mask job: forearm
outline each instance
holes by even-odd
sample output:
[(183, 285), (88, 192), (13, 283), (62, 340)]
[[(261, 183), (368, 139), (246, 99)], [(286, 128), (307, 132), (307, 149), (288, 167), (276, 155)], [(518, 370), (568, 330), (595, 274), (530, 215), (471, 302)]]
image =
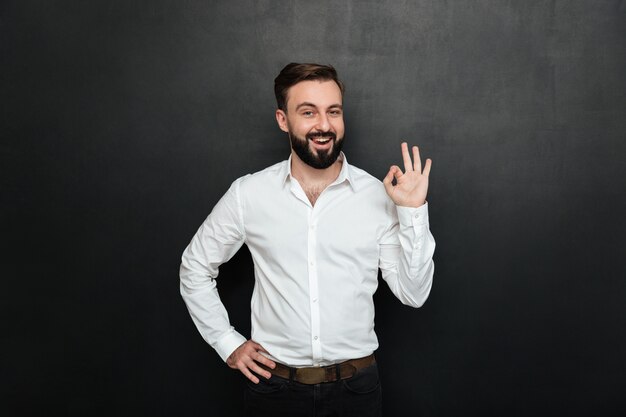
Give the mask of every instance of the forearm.
[(238, 182), (236, 181), (228, 192), (218, 203), (199, 229), (182, 255), (182, 261), (180, 269), (180, 292), (186, 304), (190, 314), (201, 335), (218, 353), (224, 361), (246, 339), (234, 330), (230, 324), (227, 312), (220, 299), (216, 286), (216, 281), (219, 271), (219, 266), (230, 259), (244, 243), (244, 236), (241, 219), (239, 217), (238, 201), (236, 191)]
[(397, 233), (397, 239), (388, 239), (393, 243), (381, 245), (381, 256), (380, 267), (384, 277), (393, 293), (402, 303), (415, 307), (420, 307), (427, 299), (431, 289), (434, 272), (433, 256), (435, 247), (435, 241), (429, 229), (428, 216), (428, 204), (417, 208), (397, 207), (398, 225), (394, 232)]
[(197, 285), (197, 280), (188, 275), (184, 275), (183, 268), (181, 265), (181, 275), (180, 292), (195, 325), (202, 336), (209, 345), (214, 348), (221, 358), (225, 361), (232, 352), (246, 340), (241, 334), (234, 330), (229, 321), (227, 312), (219, 297), (215, 282), (212, 278), (203, 285)]

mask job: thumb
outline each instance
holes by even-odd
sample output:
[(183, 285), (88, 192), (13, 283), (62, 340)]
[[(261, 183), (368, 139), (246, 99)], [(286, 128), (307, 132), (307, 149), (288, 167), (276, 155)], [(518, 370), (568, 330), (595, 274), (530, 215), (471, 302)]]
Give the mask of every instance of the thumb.
[(389, 171), (383, 180), (383, 184), (388, 194), (390, 194), (393, 192), (393, 188), (392, 181), (394, 176), (395, 166), (391, 166), (393, 167), (390, 167)]

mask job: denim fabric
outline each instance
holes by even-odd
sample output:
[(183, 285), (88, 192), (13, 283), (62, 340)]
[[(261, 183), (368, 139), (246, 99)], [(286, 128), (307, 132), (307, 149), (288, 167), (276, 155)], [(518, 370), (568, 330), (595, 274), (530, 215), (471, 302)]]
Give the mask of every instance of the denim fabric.
[(282, 416), (297, 417), (380, 417), (382, 413), (382, 396), (377, 364), (375, 364), (359, 371), (351, 378), (330, 383), (307, 385), (291, 381), (273, 375), (269, 380), (261, 377), (258, 385), (248, 381), (245, 393), (245, 407), (246, 415), (258, 417), (278, 417)]

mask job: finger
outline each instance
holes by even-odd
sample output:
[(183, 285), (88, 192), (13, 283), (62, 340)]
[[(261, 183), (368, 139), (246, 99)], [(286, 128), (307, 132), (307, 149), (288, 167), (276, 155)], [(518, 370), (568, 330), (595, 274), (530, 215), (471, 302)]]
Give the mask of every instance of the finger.
[(261, 363), (266, 366), (271, 368), (274, 369), (276, 365), (273, 361), (263, 355), (259, 353), (258, 352), (255, 358), (255, 361)]
[(394, 176), (397, 182), (403, 175), (402, 170), (397, 166), (393, 166), (392, 168), (394, 172), (393, 173)]
[(383, 184), (385, 188), (387, 193), (389, 194), (393, 193), (393, 187), (394, 189), (392, 182), (394, 176), (393, 173), (394, 170), (391, 166), (389, 171), (383, 180)]
[(258, 375), (260, 375), (268, 379), (271, 377), (271, 373), (269, 371), (265, 370), (259, 366), (256, 362), (252, 361), (249, 365), (248, 368), (253, 371)]
[(257, 384), (259, 383), (259, 379), (253, 374), (250, 371), (245, 365), (242, 365), (239, 369), (249, 380), (255, 384)]
[(413, 171), (413, 167), (409, 153), (408, 148), (407, 142), (403, 142), (401, 145), (402, 152), (405, 170), (405, 172), (408, 172)]
[(269, 353), (263, 348), (263, 346), (255, 342), (253, 342), (253, 345), (256, 351), (260, 351), (265, 353)]
[(250, 357), (259, 362), (273, 369), (276, 366), (274, 362), (268, 358), (258, 352), (262, 352), (268, 354), (269, 354), (265, 348), (261, 345), (253, 341), (252, 340), (252, 345), (255, 349), (254, 353), (250, 354)]
[(432, 164), (432, 160), (428, 158), (429, 159), (426, 159), (425, 165), (423, 173), (424, 176), (428, 177), (431, 169)]
[(388, 172), (384, 178), (383, 181), (383, 183), (391, 182), (393, 178), (393, 169), (391, 166)]
[(414, 170), (418, 172), (419, 173), (421, 173), (421, 161), (419, 152), (419, 148), (417, 146), (413, 146), (412, 151), (413, 149), (413, 158)]

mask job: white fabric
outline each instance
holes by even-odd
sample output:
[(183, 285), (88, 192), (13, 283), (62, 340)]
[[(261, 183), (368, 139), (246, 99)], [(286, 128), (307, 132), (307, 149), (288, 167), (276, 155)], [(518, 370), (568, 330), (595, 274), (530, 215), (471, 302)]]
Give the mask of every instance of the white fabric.
[(381, 182), (360, 169), (349, 165), (342, 153), (343, 165), (338, 178), (326, 188), (312, 206), (297, 180), (290, 175), (290, 159), (253, 174), (237, 179), (203, 223), (184, 252), (180, 271), (181, 293), (199, 332), (224, 360), (246, 339), (231, 326), (216, 287), (219, 266), (230, 259), (245, 242), (254, 261), (255, 284), (251, 304), (251, 338), (268, 350), (270, 359), (292, 366), (326, 365), (371, 354), (378, 346), (374, 325), (373, 295), (376, 290), (378, 269), (394, 294), (403, 304), (418, 307), (425, 302), (431, 289), (434, 267), (432, 259), (435, 243), (429, 228), (427, 203), (418, 208), (398, 207), (388, 197)]

